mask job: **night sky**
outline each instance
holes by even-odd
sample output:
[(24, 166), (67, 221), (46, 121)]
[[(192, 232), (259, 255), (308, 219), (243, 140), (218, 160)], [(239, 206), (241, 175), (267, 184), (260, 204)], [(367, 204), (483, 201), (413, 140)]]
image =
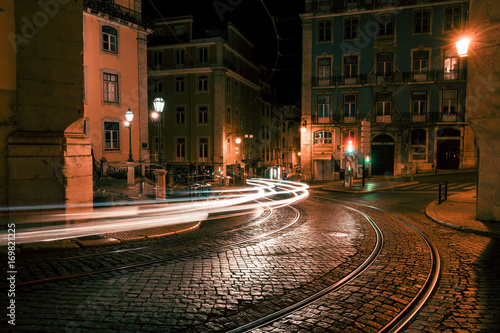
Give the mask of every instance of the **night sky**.
[[(264, 0), (262, 4), (261, 0), (192, 0), (176, 1), (154, 0), (143, 0), (143, 8), (145, 13), (153, 18), (166, 17), (171, 17), (187, 15), (193, 15), (195, 26), (206, 29), (223, 28), (231, 21), (254, 44), (255, 62), (262, 64), (271, 69), (267, 76), (271, 85), (277, 90), (278, 103), (288, 104), (300, 106), (301, 68), (301, 23), (299, 14), (303, 12), (304, 0)], [(279, 37), (279, 56), (278, 53), (278, 41), (276, 35), (276, 30)], [(263, 4), (267, 7), (269, 15)]]

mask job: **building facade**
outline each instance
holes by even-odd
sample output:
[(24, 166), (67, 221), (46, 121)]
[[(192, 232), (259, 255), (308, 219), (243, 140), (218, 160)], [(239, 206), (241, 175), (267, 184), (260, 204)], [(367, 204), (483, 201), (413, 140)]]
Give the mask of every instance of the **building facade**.
[[(147, 63), (147, 35), (152, 32), (142, 25), (141, 0), (117, 0), (113, 1), (85, 0), (83, 4), (83, 26), (84, 42), (83, 46), (84, 62), (84, 77), (85, 133), (91, 140), (95, 160), (99, 161), (104, 158), (110, 164), (119, 164), (129, 159), (130, 151), (134, 161), (147, 160), (149, 156), (148, 135)], [(128, 109), (134, 114), (130, 128), (124, 116)]]
[(48, 3), (34, 0), (19, 1), (5, 0), (0, 3), (0, 32), (3, 37), (0, 43), (0, 206), (21, 206), (25, 208), (38, 209), (45, 205), (60, 205), (70, 210), (80, 209), (82, 204), (87, 205), (92, 203), (92, 165), (90, 143), (83, 133), (82, 15), (82, 1)]
[[(273, 100), (271, 90), (263, 78), (266, 70), (253, 62), (253, 45), (231, 22), (223, 30), (195, 30), (193, 17), (186, 16), (157, 21), (148, 47), (149, 79), (149, 97), (151, 116), (149, 134), (151, 149), (151, 161), (161, 162), (172, 175), (189, 176), (206, 173), (228, 178), (237, 183), (241, 183), (245, 177), (265, 176), (268, 168), (276, 167), (279, 155), (273, 149), (272, 134), (277, 113), (271, 111), (280, 107)], [(153, 108), (153, 100), (159, 97), (164, 99), (165, 106), (159, 117)]]
[[(302, 168), (305, 174), (316, 180), (336, 179), (349, 167), (359, 176), (362, 172), (362, 160), (369, 155), (370, 161), (365, 171), (375, 175), (399, 175), (443, 169), (475, 168), (475, 148), (474, 137), (467, 120), (466, 103), (466, 86), (467, 60), (458, 56), (455, 43), (466, 29), (469, 0), (433, 1), (404, 1), (362, 0), (326, 1), (306, 0), (306, 13), (302, 14), (303, 28), (303, 82), (302, 105), (303, 121), (307, 130), (302, 135)], [(346, 148), (349, 141), (353, 143), (355, 150), (354, 158), (346, 158)]]

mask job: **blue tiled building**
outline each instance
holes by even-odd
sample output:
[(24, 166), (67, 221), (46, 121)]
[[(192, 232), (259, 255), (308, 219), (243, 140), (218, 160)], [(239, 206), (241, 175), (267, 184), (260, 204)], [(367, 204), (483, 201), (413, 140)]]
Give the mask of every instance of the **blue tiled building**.
[[(430, 0), (346, 0), (328, 1), (306, 0), (306, 11), (303, 15), (302, 122), (306, 129), (301, 138), (302, 170), (310, 179), (321, 180), (336, 179), (350, 166), (359, 177), (362, 158), (369, 155), (372, 159), (366, 170), (374, 175), (402, 175), (439, 169), (475, 168), (475, 147), (473, 134), (467, 122), (466, 84), (467, 66), (466, 58), (459, 58), (454, 43), (466, 32), (469, 0), (434, 1)], [(345, 149), (347, 141), (353, 141), (356, 151), (354, 162), (347, 162)]]

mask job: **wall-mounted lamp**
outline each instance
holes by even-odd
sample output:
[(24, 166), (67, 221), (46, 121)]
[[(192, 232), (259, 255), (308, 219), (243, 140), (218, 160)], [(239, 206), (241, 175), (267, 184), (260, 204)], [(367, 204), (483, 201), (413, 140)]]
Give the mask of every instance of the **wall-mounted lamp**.
[(458, 41), (456, 43), (457, 51), (460, 57), (466, 57), (469, 55), (467, 54), (470, 41), (470, 39), (466, 37), (465, 37)]
[(305, 134), (307, 130), (307, 126), (306, 128), (307, 124), (306, 119), (303, 120), (303, 121), (300, 129), (302, 134)]

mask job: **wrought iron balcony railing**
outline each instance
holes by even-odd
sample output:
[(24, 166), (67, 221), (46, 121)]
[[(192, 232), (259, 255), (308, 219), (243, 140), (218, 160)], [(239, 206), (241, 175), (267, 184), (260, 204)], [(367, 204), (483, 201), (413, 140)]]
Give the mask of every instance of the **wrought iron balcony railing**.
[(137, 24), (141, 25), (143, 24), (142, 13), (131, 9), (126, 7), (115, 4), (112, 0), (83, 0), (83, 5), (84, 9), (88, 9), (106, 14), (121, 19)]
[(312, 86), (316, 88), (323, 87), (332, 87), (362, 85), (370, 84), (371, 85), (375, 84), (376, 85), (404, 84), (418, 82), (440, 83), (465, 81), (467, 77), (467, 73), (465, 69), (458, 70), (449, 72), (445, 72), (441, 70), (437, 71), (419, 72), (395, 72), (390, 74), (380, 75), (372, 73), (365, 75), (361, 75), (353, 77), (336, 76), (326, 77), (312, 77)]

